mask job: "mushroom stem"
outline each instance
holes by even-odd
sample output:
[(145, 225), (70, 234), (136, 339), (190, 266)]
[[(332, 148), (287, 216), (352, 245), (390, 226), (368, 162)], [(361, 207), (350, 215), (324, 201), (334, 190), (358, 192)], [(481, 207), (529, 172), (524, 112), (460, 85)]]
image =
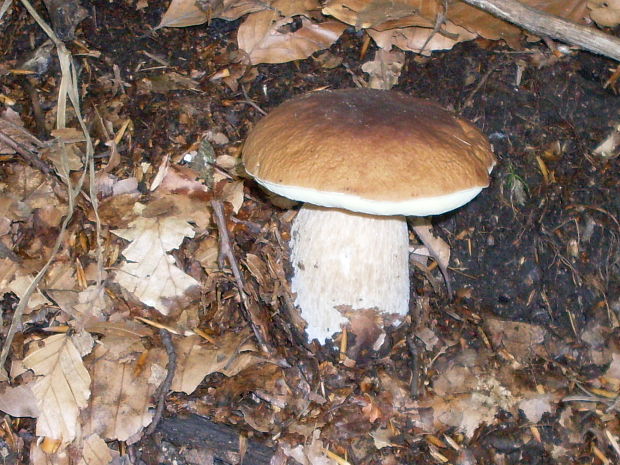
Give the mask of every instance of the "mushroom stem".
[(291, 257), (294, 273), (292, 280), (292, 289), (297, 295), (295, 302), (308, 325), (306, 329), (310, 340), (316, 338), (322, 343), (349, 322), (350, 311), (375, 310), (383, 319), (400, 320), (409, 310), (408, 233), (406, 219), (401, 216), (375, 216), (319, 207), (305, 203), (292, 224)]

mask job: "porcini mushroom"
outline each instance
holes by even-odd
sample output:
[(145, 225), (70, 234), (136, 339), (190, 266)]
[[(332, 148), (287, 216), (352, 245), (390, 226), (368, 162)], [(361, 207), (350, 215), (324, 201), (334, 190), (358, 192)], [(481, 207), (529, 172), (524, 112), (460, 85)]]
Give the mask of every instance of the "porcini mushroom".
[(470, 123), (455, 117), (436, 104), (397, 92), (368, 89), (346, 89), (311, 93), (283, 103), (256, 124), (246, 139), (243, 149), (244, 168), (260, 184), (276, 194), (305, 203), (293, 221), (291, 233), (292, 289), (296, 294), (295, 302), (307, 323), (306, 334), (322, 343), (349, 322), (352, 312), (364, 310), (374, 311), (387, 321), (399, 321), (409, 311), (408, 231), (405, 217), (435, 215), (458, 208), (473, 199), (489, 182), (489, 175), (495, 163), (490, 144), (482, 133)]

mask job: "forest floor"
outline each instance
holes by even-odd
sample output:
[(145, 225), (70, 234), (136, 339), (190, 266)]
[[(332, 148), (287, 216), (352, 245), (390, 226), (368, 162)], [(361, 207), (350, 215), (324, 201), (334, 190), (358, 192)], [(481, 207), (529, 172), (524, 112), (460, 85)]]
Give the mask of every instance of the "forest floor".
[[(333, 46), (304, 60), (250, 67), (233, 83), (212, 77), (226, 68), (232, 73), (239, 21), (212, 20), (208, 25), (152, 31), (167, 6), (157, 0), (143, 10), (124, 2), (93, 2), (70, 48), (76, 61), (82, 110), (93, 142), (95, 177), (88, 177), (71, 207), (65, 185), (68, 179), (79, 182), (80, 159), (64, 171), (51, 143), (37, 148), (43, 166), (16, 154), (1, 155), (0, 174), (0, 292), (3, 320), (2, 335), (6, 337), (24, 289), (51, 256), (68, 210), (73, 214), (49, 271), (25, 310), (11, 347), (0, 408), (8, 414), (0, 431), (4, 463), (67, 463), (86, 454), (85, 444), (107, 448), (105, 457), (120, 463), (233, 463), (245, 454), (243, 463), (384, 464), (605, 464), (620, 461), (620, 171), (617, 158), (597, 156), (593, 151), (620, 122), (620, 83), (610, 80), (618, 63), (586, 52), (555, 53), (543, 42), (524, 42), (518, 51), (499, 41), (478, 39), (426, 56), (407, 53), (395, 90), (434, 101), (474, 123), (490, 139), (498, 160), (491, 183), (474, 201), (454, 212), (434, 218), (435, 230), (451, 247), (450, 273), (456, 296), (449, 300), (438, 268), (432, 261), (412, 268), (412, 315), (399, 327), (390, 329), (382, 349), (357, 351), (353, 360), (340, 350), (340, 339), (323, 347), (305, 340), (288, 285), (287, 240), (296, 205), (271, 198), (243, 173), (239, 154), (245, 136), (262, 115), (291, 97), (322, 88), (352, 88), (365, 80), (362, 56), (372, 56), (377, 46), (365, 44), (365, 33), (348, 27)], [(22, 404), (33, 395), (8, 398), (9, 389), (36, 385), (47, 372), (35, 355), (59, 339), (65, 347), (76, 347), (83, 360), (68, 379), (85, 370), (89, 378), (75, 423), (43, 427), (37, 408), (11, 410), (9, 404)], [(81, 137), (51, 132), (58, 114), (59, 64), (53, 52), (45, 71), (31, 75), (0, 73), (4, 107), (16, 112), (28, 132), (42, 140), (61, 139), (73, 154), (85, 151)], [(152, 242), (174, 235), (179, 240), (161, 252), (193, 287), (182, 295), (148, 296), (117, 276)], [(46, 38), (27, 11), (17, 4), (0, 31), (0, 72), (18, 67)], [(213, 201), (222, 200), (229, 245), (242, 279), (243, 299), (229, 262), (218, 262), (222, 229)], [(163, 379), (172, 353), (186, 380), (175, 379), (168, 394), (154, 391)], [(162, 421), (153, 434), (145, 434), (158, 398), (166, 397)], [(99, 234), (90, 195), (93, 182), (99, 190)], [(116, 405), (138, 413), (129, 419), (110, 413)], [(139, 236), (154, 228), (160, 233), (140, 243)], [(200, 167), (189, 159), (206, 155), (209, 162)], [(57, 438), (48, 449), (36, 437)], [(59, 426), (69, 446), (53, 435)], [(133, 381), (115, 385), (122, 373)], [(66, 120), (79, 127), (70, 109)], [(89, 458), (84, 463), (109, 463)]]

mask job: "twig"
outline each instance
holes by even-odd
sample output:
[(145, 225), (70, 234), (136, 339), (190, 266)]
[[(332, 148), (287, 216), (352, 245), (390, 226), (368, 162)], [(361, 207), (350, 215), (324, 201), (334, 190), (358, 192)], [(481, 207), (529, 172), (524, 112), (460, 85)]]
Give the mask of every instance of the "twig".
[(240, 85), (241, 89), (245, 99), (245, 100), (241, 102), (244, 103), (248, 104), (254, 108), (260, 113), (264, 116), (267, 115), (267, 112), (263, 110), (260, 106), (250, 99), (243, 85)]
[(165, 378), (158, 388), (155, 395), (157, 402), (156, 410), (151, 423), (145, 431), (145, 435), (151, 435), (157, 427), (161, 419), (165, 402), (165, 399), (171, 387), (176, 369), (177, 363), (176, 351), (169, 332), (163, 328), (158, 331), (168, 356), (167, 373)]
[(460, 116), (463, 110), (471, 105), (474, 97), (477, 94), (487, 81), (492, 73), (496, 70), (496, 66), (491, 66), (485, 73), (479, 81), (475, 87), (469, 94), (463, 103), (459, 108), (456, 113), (456, 114)]
[(37, 137), (43, 138), (46, 132), (45, 125), (45, 118), (41, 107), (39, 95), (37, 90), (34, 86), (29, 77), (27, 77), (22, 80), (23, 86), (29, 95), (31, 100), (32, 108), (33, 113), (37, 130)]
[(227, 227), (224, 212), (223, 205), (221, 200), (212, 200), (211, 203), (213, 210), (216, 224), (218, 229), (219, 235), (220, 252), (218, 260), (220, 268), (223, 268), (224, 257), (227, 260), (231, 268), (240, 297), (243, 311), (246, 319), (250, 325), (259, 344), (264, 352), (271, 354), (272, 350), (267, 341), (266, 335), (263, 334), (258, 316), (254, 314), (247, 298), (241, 273), (236, 259), (233, 252)]
[(410, 391), (411, 396), (415, 401), (419, 396), (420, 370), (420, 359), (419, 349), (416, 342), (416, 336), (410, 333), (406, 338), (408, 350), (411, 358), (410, 365), (411, 372)]
[(9, 136), (1, 132), (0, 133), (0, 141), (8, 146), (13, 150), (20, 156), (28, 163), (41, 171), (45, 174), (50, 174), (51, 169), (48, 165), (39, 158), (36, 154), (24, 147), (18, 142)]
[(590, 27), (580, 25), (522, 4), (516, 0), (462, 0), (463, 2), (488, 12), (500, 18), (516, 25), (536, 35), (545, 36), (578, 46), (588, 51), (620, 61), (620, 39), (614, 37)]
[(435, 35), (435, 34), (440, 33), (447, 36), (452, 39), (458, 38), (458, 35), (451, 34), (446, 31), (441, 31), (442, 27), (445, 23), (448, 10), (448, 0), (443, 0), (443, 8), (438, 11), (435, 20), (434, 28), (429, 35), (420, 49), (418, 53), (422, 54), (426, 48), (426, 47)]

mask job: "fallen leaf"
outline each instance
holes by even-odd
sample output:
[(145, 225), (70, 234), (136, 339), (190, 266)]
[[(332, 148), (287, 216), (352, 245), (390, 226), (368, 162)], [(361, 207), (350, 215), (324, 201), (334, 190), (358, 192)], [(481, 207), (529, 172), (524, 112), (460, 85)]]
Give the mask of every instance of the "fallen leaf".
[(165, 27), (185, 27), (203, 24), (209, 20), (209, 16), (202, 10), (198, 6), (196, 0), (172, 0), (166, 11), (162, 17), (159, 24), (153, 29), (156, 30)]
[(171, 389), (175, 391), (180, 391), (191, 394), (206, 376), (215, 372), (219, 372), (229, 377), (256, 363), (264, 361), (264, 359), (256, 354), (256, 348), (246, 342), (249, 334), (245, 331), (240, 333), (227, 333), (223, 337), (216, 339), (216, 347), (205, 346), (203, 339), (197, 336), (192, 336), (181, 339), (176, 345), (178, 357), (177, 368)]
[(138, 90), (142, 93), (149, 93), (153, 92), (158, 93), (165, 94), (171, 91), (180, 90), (197, 90), (199, 86), (199, 82), (175, 72), (169, 72), (167, 73), (146, 77), (138, 81)]
[(234, 214), (238, 213), (243, 203), (244, 197), (244, 185), (243, 181), (234, 181), (224, 184), (222, 191), (222, 200), (231, 204), (233, 208)]
[(421, 241), (427, 248), (433, 258), (437, 263), (447, 284), (448, 290), (451, 294), (451, 289), (448, 271), (448, 267), (451, 253), (449, 244), (443, 240), (440, 236), (436, 235), (429, 219), (413, 217), (410, 220), (411, 227)]
[(259, 0), (172, 0), (167, 10), (162, 17), (159, 24), (153, 29), (156, 30), (165, 27), (185, 27), (203, 24), (213, 18), (222, 18), (230, 21), (235, 20), (248, 13), (265, 9), (267, 5)]
[(320, 437), (320, 430), (316, 429), (312, 435), (311, 441), (306, 441), (303, 445), (299, 444), (293, 447), (285, 443), (281, 443), (281, 447), (285, 455), (292, 458), (302, 465), (338, 465), (339, 462), (329, 457), (326, 450), (323, 445), (323, 441), (319, 439)]
[(391, 429), (387, 428), (378, 428), (369, 434), (373, 439), (375, 448), (380, 449), (393, 446), (391, 439), (394, 435)]
[[(41, 146), (41, 142), (36, 139), (33, 135), (24, 128), (24, 124), (19, 114), (9, 107), (4, 110), (0, 115), (0, 133), (12, 139), (15, 143), (19, 144), (25, 149), (31, 151), (35, 151)], [(4, 142), (0, 140), (0, 154), (14, 154), (15, 150)]]
[(185, 237), (194, 237), (194, 231), (187, 221), (173, 216), (166, 217), (140, 218), (133, 221), (128, 229), (123, 229), (112, 231), (117, 235), (132, 242), (121, 252), (128, 261), (122, 265), (115, 275), (118, 283), (147, 305), (152, 306), (165, 315), (170, 312), (170, 301), (184, 296), (191, 289), (200, 285), (195, 279), (185, 273), (175, 265), (175, 259), (166, 252), (177, 248)]
[(125, 441), (129, 440), (152, 421), (153, 413), (151, 409), (152, 395), (165, 376), (165, 366), (168, 358), (162, 349), (153, 349), (148, 351), (138, 367), (134, 359), (140, 354), (136, 352), (132, 358), (116, 359), (117, 354), (104, 344), (99, 345), (95, 354), (97, 359), (91, 369), (92, 376), (96, 381), (93, 386), (92, 401), (86, 413), (87, 418), (84, 423), (85, 434), (97, 434), (108, 440), (116, 440)]
[(507, 321), (488, 317), (485, 321), (485, 326), (490, 336), (491, 342), (496, 349), (505, 348), (515, 359), (521, 363), (525, 363), (536, 355), (534, 349), (539, 346), (544, 340), (546, 332), (542, 327), (526, 323)]
[(547, 394), (540, 394), (542, 395), (535, 396), (522, 400), (517, 406), (522, 410), (529, 421), (533, 423), (537, 423), (541, 420), (544, 413), (552, 413), (555, 409), (556, 405), (551, 405), (552, 396)]
[(81, 327), (85, 324), (91, 323), (93, 319), (98, 320), (103, 319), (104, 311), (110, 309), (110, 300), (102, 286), (93, 285), (82, 291), (66, 290), (48, 290), (47, 293), (57, 303), (64, 312), (75, 320), (76, 325)]
[(620, 24), (620, 0), (591, 0), (587, 2), (587, 6), (590, 10), (590, 16), (599, 26), (614, 27)]
[(83, 441), (82, 456), (79, 465), (109, 465), (112, 461), (113, 457), (118, 457), (119, 453), (109, 448), (104, 440), (100, 436), (93, 434), (88, 437)]
[(0, 410), (13, 417), (28, 417), (37, 418), (40, 412), (37, 406), (37, 400), (33, 393), (31, 384), (24, 384), (13, 387), (11, 386), (5, 386), (4, 390), (0, 395)]
[(294, 20), (290, 17), (280, 17), (277, 11), (271, 10), (266, 10), (250, 14), (239, 28), (237, 37), (238, 47), (245, 52), (249, 64), (255, 65), (261, 63), (281, 63), (308, 58), (314, 52), (328, 48), (338, 39), (347, 26), (337, 21), (328, 21), (321, 23), (314, 23), (304, 17), (301, 18), (302, 26), (294, 32), (280, 32)]
[(68, 450), (60, 450), (53, 454), (43, 450), (44, 442), (32, 441), (30, 450), (29, 465), (71, 465)]
[(431, 28), (421, 27), (412, 27), (388, 29), (379, 31), (374, 29), (367, 30), (368, 33), (379, 47), (384, 49), (389, 50), (394, 46), (406, 51), (410, 51), (424, 55), (430, 55), (432, 51), (439, 50), (446, 50), (450, 49), (459, 42), (473, 40), (478, 36), (462, 27), (456, 25), (448, 20), (441, 29), (450, 35), (449, 36), (435, 31)]
[[(417, 18), (418, 23), (414, 25), (431, 27), (434, 23), (432, 19), (437, 13), (437, 2), (433, 1), (405, 0), (396, 1), (392, 0), (329, 0), (322, 11), (324, 15), (332, 16), (341, 21), (359, 28), (370, 28), (378, 26), (389, 21), (398, 20), (405, 18)], [(405, 25), (410, 26), (415, 24), (408, 23)]]
[(375, 89), (391, 90), (397, 84), (404, 64), (405, 54), (400, 51), (388, 51), (384, 49), (380, 49), (376, 51), (374, 59), (362, 65), (362, 71), (369, 74), (369, 83), (368, 87)]
[(37, 422), (36, 434), (60, 440), (66, 444), (76, 438), (79, 428), (78, 417), (81, 409), (87, 406), (87, 402), (90, 395), (90, 376), (83, 364), (80, 354), (73, 343), (71, 337), (66, 334), (59, 334), (48, 337), (43, 341), (44, 346), (33, 351), (23, 360), (24, 365), (39, 375), (32, 387), (32, 391), (37, 400), (37, 404), (40, 412)]

